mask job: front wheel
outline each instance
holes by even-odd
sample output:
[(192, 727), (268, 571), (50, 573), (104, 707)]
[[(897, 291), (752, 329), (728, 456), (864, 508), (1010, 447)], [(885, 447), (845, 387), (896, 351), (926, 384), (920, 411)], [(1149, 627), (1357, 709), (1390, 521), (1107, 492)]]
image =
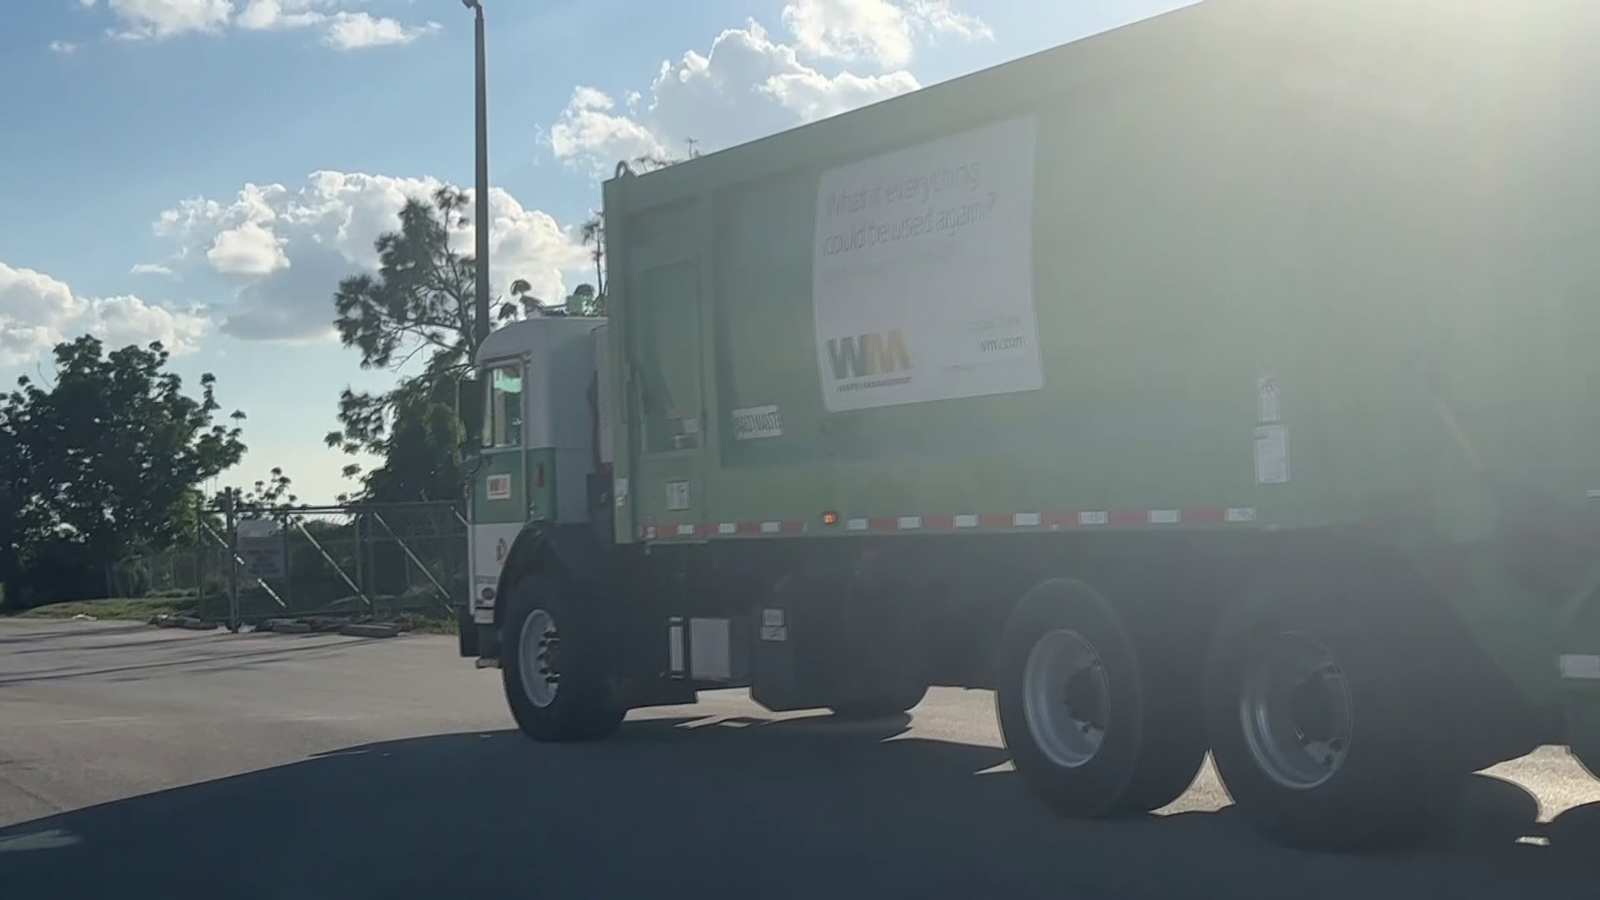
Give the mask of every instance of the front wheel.
[(608, 737), (618, 729), (626, 711), (613, 694), (607, 679), (602, 638), (591, 610), (578, 602), (557, 581), (532, 575), (519, 581), (511, 592), (502, 629), (502, 677), (505, 694), (514, 719), (524, 734), (538, 741), (598, 740)]

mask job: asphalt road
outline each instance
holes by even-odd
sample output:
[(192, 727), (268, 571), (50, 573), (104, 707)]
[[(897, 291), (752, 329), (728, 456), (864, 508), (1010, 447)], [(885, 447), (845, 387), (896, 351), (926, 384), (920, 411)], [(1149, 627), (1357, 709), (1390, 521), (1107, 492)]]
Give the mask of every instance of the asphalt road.
[(1025, 793), (1000, 750), (988, 693), (938, 690), (906, 721), (845, 726), (818, 715), (771, 716), (734, 691), (711, 694), (697, 706), (635, 713), (617, 740), (590, 746), (536, 746), (510, 731), (495, 672), (478, 672), (454, 654), (453, 639), (420, 637), (370, 641), (321, 636), (194, 634), (107, 623), (0, 621), (0, 898), (385, 898), (871, 898), (1050, 898), (1181, 900), (1185, 898), (1600, 898), (1600, 788), (1553, 747), (1464, 784), (1460, 815), (1433, 846), (1395, 855), (1348, 857), (1294, 853), (1263, 844), (1226, 809), (1226, 797), (1209, 772), (1174, 807), (1139, 823), (1074, 823), (1052, 818)]

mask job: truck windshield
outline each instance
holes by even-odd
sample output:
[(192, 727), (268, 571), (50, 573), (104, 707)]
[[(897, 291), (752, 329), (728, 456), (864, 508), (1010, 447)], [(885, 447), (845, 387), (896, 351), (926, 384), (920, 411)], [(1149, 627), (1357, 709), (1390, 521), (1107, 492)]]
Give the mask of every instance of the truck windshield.
[(520, 447), (523, 414), (522, 393), (522, 373), (520, 364), (510, 363), (491, 368), (487, 379), (488, 399), (483, 442), (486, 448)]

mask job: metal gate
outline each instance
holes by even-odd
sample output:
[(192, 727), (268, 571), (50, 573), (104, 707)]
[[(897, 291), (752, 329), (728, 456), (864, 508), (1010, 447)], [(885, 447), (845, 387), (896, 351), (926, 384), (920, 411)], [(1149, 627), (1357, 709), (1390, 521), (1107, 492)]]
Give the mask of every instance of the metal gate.
[(440, 502), (351, 504), (331, 506), (255, 507), (229, 500), (198, 509), (191, 546), (160, 555), (126, 560), (114, 574), (123, 595), (194, 597), (197, 618), (227, 623), (231, 627), (285, 617), (386, 618), (410, 615), (447, 619), (465, 600), (468, 588), (467, 523), (460, 503)]

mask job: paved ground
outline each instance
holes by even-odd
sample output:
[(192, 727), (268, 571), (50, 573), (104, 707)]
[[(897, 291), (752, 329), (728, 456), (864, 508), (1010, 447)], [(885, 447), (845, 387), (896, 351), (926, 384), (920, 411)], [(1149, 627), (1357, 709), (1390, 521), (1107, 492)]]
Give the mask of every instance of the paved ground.
[(735, 693), (712, 695), (696, 707), (636, 714), (619, 739), (596, 747), (536, 746), (509, 732), (495, 674), (455, 658), (452, 639), (357, 640), (317, 636), (199, 635), (104, 623), (0, 622), (0, 896), (7, 900), (216, 896), (297, 900), (328, 898), (787, 898), (1237, 898), (1592, 898), (1600, 896), (1600, 871), (1585, 854), (1600, 846), (1600, 789), (1551, 748), (1467, 784), (1460, 817), (1436, 847), (1393, 856), (1351, 858), (1297, 854), (1264, 845), (1241, 827), (1209, 774), (1170, 811), (1138, 823), (1071, 823), (1049, 817), (1023, 792), (999, 748), (987, 693), (936, 691), (909, 721), (843, 727), (819, 716), (772, 717)]

